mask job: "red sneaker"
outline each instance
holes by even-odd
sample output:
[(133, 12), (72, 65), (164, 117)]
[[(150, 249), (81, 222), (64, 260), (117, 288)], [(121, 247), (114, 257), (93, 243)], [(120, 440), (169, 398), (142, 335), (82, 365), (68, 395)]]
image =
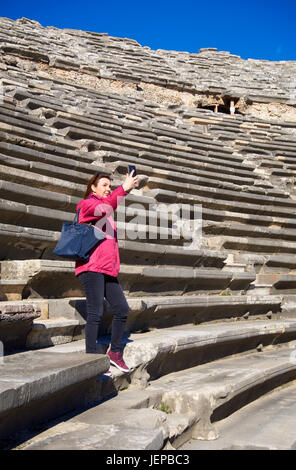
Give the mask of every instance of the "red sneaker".
[(130, 369), (129, 368), (124, 362), (122, 352), (114, 352), (110, 350), (108, 353), (108, 355), (110, 359), (110, 364), (114, 365), (115, 366), (119, 369), (124, 372), (129, 372)]

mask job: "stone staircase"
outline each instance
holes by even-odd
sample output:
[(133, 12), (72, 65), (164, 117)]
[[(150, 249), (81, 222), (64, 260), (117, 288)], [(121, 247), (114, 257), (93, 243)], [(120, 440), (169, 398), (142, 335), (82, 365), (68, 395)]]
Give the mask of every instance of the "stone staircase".
[(295, 407), (295, 382), (291, 384), (287, 384), (277, 388), (277, 390), (266, 393), (265, 396), (238, 410), (231, 415), (217, 422), (216, 426), (220, 435), (219, 439), (211, 441), (192, 440), (188, 441), (179, 448), (183, 451), (206, 450), (295, 450), (294, 419), (295, 415), (294, 411)]
[[(274, 390), (295, 380), (296, 301), (295, 182), (293, 158), (296, 148), (295, 121), (261, 119), (238, 105), (236, 114), (228, 114), (229, 97), (243, 98), (249, 105), (283, 103), (293, 112), (295, 106), (287, 78), (295, 64), (248, 61), (214, 50), (204, 50), (197, 54), (150, 50), (131, 40), (80, 31), (45, 28), (27, 19), (13, 21), (0, 19), (0, 74), (2, 96), (0, 107), (0, 336), (5, 351), (0, 360), (0, 439), (2, 448), (43, 449), (181, 449), (190, 439), (219, 440), (216, 423)], [(88, 358), (84, 351), (85, 301), (80, 283), (74, 276), (74, 263), (60, 260), (53, 253), (63, 222), (73, 220), (76, 205), (83, 197), (86, 183), (95, 172), (102, 171), (112, 176), (112, 187), (121, 185), (128, 163), (137, 165), (140, 186), (131, 192), (117, 211), (121, 265), (119, 277), (130, 307), (125, 340), (124, 358), (132, 370), (126, 375), (113, 368), (113, 379), (103, 375), (110, 368), (107, 355), (113, 313), (107, 301), (99, 339), (102, 355)], [(201, 208), (201, 224), (188, 234), (176, 231), (173, 206), (188, 208), (186, 223), (195, 221), (195, 207)], [(270, 82), (256, 80), (256, 87), (246, 79), (251, 73), (270, 78)], [(217, 60), (222, 74), (210, 76), (211, 64)], [(209, 93), (221, 112), (207, 110)], [(56, 42), (55, 56), (48, 48), (48, 39)], [(245, 70), (238, 83), (236, 77), (241, 66)], [(192, 244), (199, 229), (199, 245)], [(167, 215), (167, 227), (161, 224)]]

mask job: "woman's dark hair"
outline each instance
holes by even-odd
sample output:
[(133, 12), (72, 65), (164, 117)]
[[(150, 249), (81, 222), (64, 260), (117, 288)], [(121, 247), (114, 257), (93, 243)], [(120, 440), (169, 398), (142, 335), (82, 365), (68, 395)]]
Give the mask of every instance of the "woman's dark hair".
[(84, 199), (87, 198), (92, 191), (91, 187), (92, 185), (97, 186), (98, 182), (101, 178), (108, 178), (111, 182), (111, 179), (109, 175), (101, 173), (96, 173), (89, 181), (87, 185), (87, 188), (84, 195)]

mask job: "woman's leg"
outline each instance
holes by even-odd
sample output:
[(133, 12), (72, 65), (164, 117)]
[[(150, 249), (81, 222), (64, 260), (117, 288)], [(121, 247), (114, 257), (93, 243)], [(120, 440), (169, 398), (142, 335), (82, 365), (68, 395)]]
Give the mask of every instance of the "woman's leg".
[(110, 304), (114, 315), (112, 323), (111, 348), (111, 352), (121, 352), (121, 344), (129, 311), (129, 307), (127, 302), (123, 291), (117, 278), (111, 276), (105, 275), (105, 295), (107, 300)]
[(105, 285), (104, 274), (90, 271), (86, 271), (81, 273), (78, 277), (84, 289), (86, 297), (87, 319), (85, 330), (86, 353), (96, 353), (96, 345), (99, 325), (104, 309), (104, 295)]

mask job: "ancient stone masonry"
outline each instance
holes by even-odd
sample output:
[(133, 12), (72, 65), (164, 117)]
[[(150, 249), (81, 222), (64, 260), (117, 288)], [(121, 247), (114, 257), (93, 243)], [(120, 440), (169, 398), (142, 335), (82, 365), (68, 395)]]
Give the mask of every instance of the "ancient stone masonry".
[[(111, 37), (107, 34), (45, 27), (25, 17), (16, 21), (0, 18), (0, 438), (2, 447), (12, 448), (19, 443), (16, 433), (61, 416), (62, 422), (23, 444), (21, 448), (169, 449), (181, 447), (189, 438), (210, 440), (219, 437), (215, 423), (268, 392), (278, 393), (278, 387), (295, 381), (296, 297), (296, 198), (295, 185), (296, 124), (295, 63), (245, 59), (210, 47), (193, 53), (149, 49), (131, 39)], [(106, 353), (112, 318), (110, 307), (106, 302), (100, 340), (103, 354), (89, 359), (84, 352), (85, 299), (80, 282), (74, 276), (74, 262), (61, 260), (53, 254), (63, 222), (73, 220), (76, 206), (83, 196), (86, 184), (95, 171), (110, 174), (113, 188), (122, 183), (128, 164), (136, 164), (140, 185), (130, 193), (117, 212), (121, 266), (119, 277), (130, 307), (124, 356), (132, 371), (127, 375), (114, 370), (113, 380), (102, 375), (110, 367)], [(202, 222), (188, 238), (183, 231), (175, 238), (176, 222), (168, 207), (189, 207), (186, 221), (195, 222), (195, 207), (199, 207)], [(92, 405), (91, 409), (70, 419), (65, 413)], [(201, 235), (199, 245), (193, 244), (196, 233)]]
[[(154, 51), (147, 47), (141, 47), (137, 41), (131, 39), (111, 37), (107, 34), (79, 31), (66, 29), (62, 30), (52, 27), (43, 28), (38, 22), (23, 18), (15, 22), (4, 17), (1, 21), (1, 52), (7, 64), (18, 64), (18, 67), (37, 72), (45, 71), (50, 75), (70, 78), (74, 81), (79, 81), (99, 84), (102, 79), (133, 84), (133, 88), (124, 87), (126, 93), (136, 90), (139, 97), (153, 94), (154, 86), (179, 91), (179, 100), (192, 106), (210, 106), (217, 111), (220, 107), (232, 113), (235, 108), (242, 110), (249, 109), (256, 115), (270, 114), (277, 118), (285, 114), (293, 120), (296, 101), (295, 88), (295, 76), (296, 62), (288, 61), (271, 62), (263, 60), (243, 60), (238, 56), (212, 48), (204, 48), (194, 53), (158, 50)], [(258, 109), (253, 103), (265, 104)], [(160, 93), (159, 99), (164, 99)]]

